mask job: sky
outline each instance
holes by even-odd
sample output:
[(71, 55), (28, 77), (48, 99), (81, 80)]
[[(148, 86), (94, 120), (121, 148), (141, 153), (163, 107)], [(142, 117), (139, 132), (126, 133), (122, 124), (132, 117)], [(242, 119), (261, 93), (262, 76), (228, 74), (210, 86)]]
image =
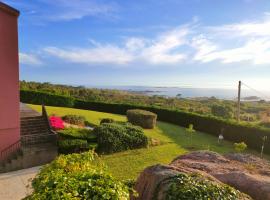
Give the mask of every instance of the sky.
[(20, 79), (22, 80), (91, 86), (122, 86), (126, 85), (141, 86), (161, 86), (219, 88), (230, 88), (237, 87), (239, 79), (257, 89), (268, 90), (270, 82), (270, 0), (264, 0), (109, 0), (4, 0), (4, 2), (20, 10), (21, 14), (19, 18), (19, 39)]

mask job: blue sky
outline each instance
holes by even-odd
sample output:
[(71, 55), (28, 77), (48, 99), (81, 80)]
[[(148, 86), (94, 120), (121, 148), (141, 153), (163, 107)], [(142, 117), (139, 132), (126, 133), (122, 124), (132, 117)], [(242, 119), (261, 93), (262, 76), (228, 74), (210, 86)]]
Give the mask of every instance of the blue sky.
[(4, 2), (20, 10), (21, 14), (19, 21), (20, 71), (20, 80), (28, 80), (57, 83), (95, 86), (102, 85), (132, 85), (165, 86), (214, 87), (235, 87), (240, 79), (256, 88), (264, 90), (270, 85), (270, 0), (135, 0), (4, 0)]

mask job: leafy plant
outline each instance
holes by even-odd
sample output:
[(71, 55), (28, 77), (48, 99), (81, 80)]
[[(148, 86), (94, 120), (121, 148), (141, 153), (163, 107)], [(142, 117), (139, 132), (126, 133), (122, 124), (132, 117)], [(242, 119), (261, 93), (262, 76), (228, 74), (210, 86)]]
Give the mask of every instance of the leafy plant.
[(105, 118), (101, 120), (100, 123), (100, 124), (107, 123), (113, 123), (114, 121), (114, 119), (109, 118)]
[(64, 129), (64, 126), (63, 121), (60, 117), (54, 116), (50, 116), (49, 119), (50, 124), (53, 129), (55, 130), (59, 130)]
[(86, 121), (85, 117), (80, 115), (66, 115), (62, 117), (63, 120), (68, 123), (71, 124), (82, 126), (86, 125), (85, 124), (85, 120)]
[(193, 124), (189, 124), (188, 128), (186, 128), (186, 132), (189, 134), (190, 140), (191, 145), (192, 143), (192, 138), (193, 134), (197, 131), (195, 130), (194, 129)]
[(98, 149), (97, 149), (99, 152), (108, 153), (118, 152), (130, 149), (134, 149), (138, 148), (147, 147), (148, 143), (148, 139), (147, 138), (144, 134), (143, 129), (139, 127), (127, 124), (111, 123), (104, 123), (97, 127), (93, 130), (97, 137), (98, 145)]
[(59, 156), (56, 160), (42, 168), (40, 172), (33, 181), (32, 184), (34, 190), (32, 194), (25, 199), (32, 200), (62, 199), (71, 200), (75, 199), (79, 200), (90, 199), (101, 199), (99, 200), (115, 199), (128, 200), (130, 188), (122, 182), (115, 179), (104, 171), (104, 167), (97, 156), (93, 151), (80, 154), (72, 154), (63, 156)]
[(80, 128), (68, 128), (61, 130), (57, 132), (60, 137), (60, 138), (65, 139), (83, 139), (88, 141), (89, 142), (96, 142), (96, 136), (92, 131), (92, 130)]
[(246, 150), (247, 146), (244, 142), (240, 142), (242, 143), (234, 143), (234, 148), (236, 152), (240, 153)]
[[(224, 184), (220, 184), (214, 183), (198, 174), (192, 174), (188, 175), (188, 174), (181, 173), (176, 176), (172, 177), (168, 180), (164, 180), (169, 182), (169, 186), (166, 192), (165, 200), (170, 200), (204, 200), (213, 199), (219, 200), (217, 199), (228, 200), (238, 200), (243, 194), (229, 186)], [(157, 199), (157, 195), (159, 191), (159, 186), (156, 189), (155, 199)]]
[(82, 150), (88, 149), (88, 144), (86, 140), (78, 139), (64, 139), (66, 140), (62, 140), (58, 141), (58, 148), (60, 153), (69, 153), (80, 152)]

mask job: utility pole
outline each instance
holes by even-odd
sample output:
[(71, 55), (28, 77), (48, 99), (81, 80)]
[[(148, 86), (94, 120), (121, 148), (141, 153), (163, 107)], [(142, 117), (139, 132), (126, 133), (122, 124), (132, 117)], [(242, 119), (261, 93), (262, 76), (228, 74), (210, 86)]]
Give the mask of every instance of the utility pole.
[(238, 88), (238, 96), (237, 111), (237, 120), (239, 123), (240, 119), (240, 106), (241, 92), (241, 81), (239, 81)]

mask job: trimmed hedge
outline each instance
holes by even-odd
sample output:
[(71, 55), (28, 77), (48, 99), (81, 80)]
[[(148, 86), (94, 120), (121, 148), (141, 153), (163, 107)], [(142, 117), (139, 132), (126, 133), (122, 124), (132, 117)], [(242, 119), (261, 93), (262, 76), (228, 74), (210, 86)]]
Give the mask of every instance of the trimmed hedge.
[(88, 149), (88, 145), (87, 140), (77, 139), (64, 139), (66, 140), (62, 140), (58, 141), (58, 149), (60, 153), (69, 154), (67, 153), (82, 152), (80, 151), (84, 150)]
[(155, 127), (156, 123), (157, 115), (154, 113), (148, 111), (137, 109), (127, 110), (127, 118), (129, 122), (135, 125), (141, 126), (142, 128), (151, 129)]
[(109, 123), (104, 123), (97, 127), (93, 130), (97, 137), (98, 145), (97, 151), (103, 153), (110, 153), (123, 151), (127, 150), (132, 149), (147, 147), (148, 143), (148, 139), (144, 134), (142, 128), (135, 126), (127, 124)]
[(101, 118), (100, 124), (107, 123), (113, 123), (115, 120), (111, 118), (103, 118), (102, 120)]
[[(196, 130), (208, 133), (217, 136), (220, 134), (223, 128), (223, 135), (225, 139), (234, 142), (245, 142), (248, 146), (248, 148), (252, 148), (258, 151), (260, 151), (262, 143), (262, 137), (267, 135), (269, 139), (270, 137), (270, 129), (251, 125), (246, 123), (238, 123), (234, 121), (227, 120), (215, 117), (186, 112), (179, 110), (172, 110), (156, 107), (126, 104), (119, 104), (99, 102), (88, 102), (80, 100), (73, 100), (74, 105), (73, 106), (74, 108), (97, 111), (106, 112), (125, 115), (127, 110), (132, 109), (141, 109), (156, 113), (158, 116), (160, 121), (162, 121), (186, 127), (190, 124), (193, 124)], [(41, 98), (38, 103), (31, 101), (31, 98), (26, 97), (21, 95), (21, 101), (27, 103), (40, 104), (42, 103)], [(265, 142), (265, 152), (270, 154), (270, 139)], [(31, 94), (33, 97), (36, 92), (39, 97), (40, 92), (31, 91)], [(48, 101), (47, 105), (52, 105), (53, 107), (52, 101)], [(47, 98), (50, 97), (54, 98), (55, 95), (50, 94)], [(70, 97), (66, 97), (64, 98), (71, 99)], [(63, 103), (63, 105), (57, 105), (65, 107)], [(67, 108), (72, 106), (66, 106)]]
[(60, 137), (60, 138), (65, 139), (83, 139), (88, 141), (89, 142), (96, 142), (96, 136), (92, 131), (92, 130), (87, 129), (71, 128), (67, 128), (62, 130), (61, 130), (57, 132)]
[(67, 123), (77, 125), (84, 126), (85, 124), (86, 118), (84, 116), (78, 115), (66, 115), (61, 118)]
[(35, 104), (43, 104), (52, 106), (69, 107), (73, 107), (75, 102), (74, 98), (70, 97), (52, 94), (44, 92), (33, 91), (29, 90), (20, 90), (20, 98), (21, 102)]
[[(149, 106), (143, 106), (127, 104), (119, 104), (99, 102), (89, 102), (78, 100), (76, 99), (74, 107), (79, 109), (92, 110), (112, 113), (125, 115), (127, 110), (132, 109), (141, 109), (150, 111), (157, 114), (160, 121), (162, 121), (174, 124), (185, 127), (189, 127), (189, 124), (193, 124), (196, 130), (211, 134), (217, 136), (217, 138), (223, 129), (222, 133), (225, 139), (234, 142), (245, 142), (248, 146), (250, 148), (260, 151), (262, 143), (262, 137), (267, 135), (269, 139), (270, 137), (270, 129), (256, 126), (250, 124), (244, 123), (239, 123), (235, 121), (231, 120), (227, 120), (212, 116), (202, 115), (199, 114), (186, 112), (179, 110), (166, 109), (157, 107)], [(270, 139), (265, 142), (265, 152), (270, 154)]]

